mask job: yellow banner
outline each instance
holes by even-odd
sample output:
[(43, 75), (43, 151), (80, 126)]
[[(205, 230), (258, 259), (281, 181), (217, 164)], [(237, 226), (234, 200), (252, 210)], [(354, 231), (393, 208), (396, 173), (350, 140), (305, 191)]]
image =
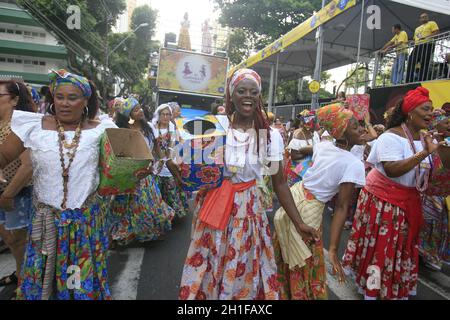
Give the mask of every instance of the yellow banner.
[(311, 32), (321, 25), (327, 22), (338, 15), (356, 5), (356, 0), (333, 0), (321, 10), (311, 17), (271, 44), (262, 50), (241, 63), (230, 70), (228, 74), (229, 78), (237, 69), (248, 68), (282, 50), (285, 49)]
[(434, 109), (435, 108), (440, 108), (446, 103), (450, 102), (450, 80), (439, 80), (437, 81), (424, 82), (420, 84), (424, 87), (430, 91), (430, 99), (432, 100)]
[(225, 87), (228, 64), (228, 59), (214, 56), (190, 52), (166, 49), (161, 49), (157, 80), (158, 89), (164, 91), (164, 90), (216, 96), (220, 97), (224, 95), (225, 91)]

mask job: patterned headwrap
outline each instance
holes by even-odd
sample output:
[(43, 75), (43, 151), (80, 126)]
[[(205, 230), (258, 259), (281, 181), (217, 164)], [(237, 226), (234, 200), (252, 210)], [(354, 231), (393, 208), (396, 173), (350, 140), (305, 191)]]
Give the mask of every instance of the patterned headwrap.
[(436, 109), (433, 113), (432, 120), (432, 124), (431, 122), (430, 129), (432, 130), (436, 129), (437, 125), (441, 122), (449, 119), (449, 117), (447, 116), (445, 111), (441, 109)]
[[(318, 130), (317, 120), (316, 113), (315, 111), (308, 111), (309, 112), (304, 112), (303, 118), (305, 125), (306, 126), (311, 129), (314, 130)], [(304, 110), (306, 111), (308, 110)]]
[(123, 104), (124, 104), (124, 99), (120, 97), (116, 97), (118, 98), (112, 99), (112, 100), (108, 102), (108, 110), (116, 112), (114, 111), (121, 109)]
[(89, 98), (92, 94), (92, 90), (90, 85), (88, 79), (78, 75), (70, 73), (63, 69), (59, 70), (50, 70), (48, 76), (50, 80), (50, 90), (53, 95), (57, 88), (62, 84), (70, 84), (75, 86), (82, 91), (84, 97)]
[(262, 85), (261, 78), (258, 73), (257, 74), (254, 70), (248, 69), (238, 69), (233, 75), (229, 83), (229, 88), (230, 96), (232, 96), (238, 84), (242, 81), (247, 79), (255, 82), (258, 86), (260, 93), (262, 89)]
[(350, 121), (353, 117), (353, 112), (345, 108), (339, 104), (334, 104), (325, 106), (317, 110), (317, 117), (319, 124), (325, 128), (330, 134), (333, 138), (338, 139), (342, 137), (346, 130)]
[(129, 118), (134, 108), (139, 105), (139, 101), (137, 100), (133, 97), (130, 97), (126, 99), (122, 103), (117, 106), (118, 107), (118, 111), (123, 115)]
[(412, 111), (420, 105), (427, 102), (431, 102), (430, 98), (429, 97), (429, 92), (426, 88), (422, 87), (417, 87), (416, 89), (408, 91), (404, 98), (402, 106), (402, 110), (404, 114), (407, 114)]

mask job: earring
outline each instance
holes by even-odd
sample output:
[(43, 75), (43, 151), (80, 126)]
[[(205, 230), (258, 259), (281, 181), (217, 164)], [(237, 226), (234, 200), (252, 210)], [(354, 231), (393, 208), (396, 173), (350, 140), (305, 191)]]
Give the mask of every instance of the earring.
[(54, 109), (54, 104), (51, 104), (49, 107), (49, 109), (52, 114), (56, 114), (55, 110)]
[(87, 105), (85, 108), (85, 111), (86, 117), (89, 113), (89, 109)]
[(135, 122), (135, 120), (130, 117), (129, 121), (127, 122), (131, 125), (133, 125)]

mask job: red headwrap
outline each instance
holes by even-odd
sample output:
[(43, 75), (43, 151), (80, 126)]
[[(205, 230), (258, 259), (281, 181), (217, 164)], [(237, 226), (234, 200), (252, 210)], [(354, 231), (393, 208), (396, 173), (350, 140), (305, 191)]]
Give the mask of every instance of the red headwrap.
[(421, 87), (416, 88), (416, 89), (408, 91), (405, 97), (404, 98), (402, 106), (402, 110), (404, 114), (407, 114), (412, 111), (420, 105), (427, 102), (431, 102), (430, 98), (429, 97), (429, 92), (426, 88), (422, 87)]

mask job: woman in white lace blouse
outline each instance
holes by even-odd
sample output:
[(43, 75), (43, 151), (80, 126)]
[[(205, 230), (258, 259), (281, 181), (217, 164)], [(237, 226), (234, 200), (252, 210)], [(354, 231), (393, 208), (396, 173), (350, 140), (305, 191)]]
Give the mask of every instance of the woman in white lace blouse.
[(17, 295), (18, 299), (36, 300), (57, 299), (65, 300), (70, 299), (90, 300), (95, 299), (111, 299), (107, 278), (106, 261), (106, 252), (108, 244), (105, 203), (96, 193), (99, 182), (99, 172), (98, 167), (100, 138), (106, 128), (116, 127), (111, 120), (95, 121), (98, 108), (98, 101), (95, 88), (87, 79), (63, 70), (50, 72), (51, 90), (53, 101), (49, 116), (18, 111), (14, 112), (11, 123), (12, 133), (0, 148), (0, 167), (2, 168), (27, 148), (31, 149), (35, 204), (35, 213), (32, 219), (32, 223)]

